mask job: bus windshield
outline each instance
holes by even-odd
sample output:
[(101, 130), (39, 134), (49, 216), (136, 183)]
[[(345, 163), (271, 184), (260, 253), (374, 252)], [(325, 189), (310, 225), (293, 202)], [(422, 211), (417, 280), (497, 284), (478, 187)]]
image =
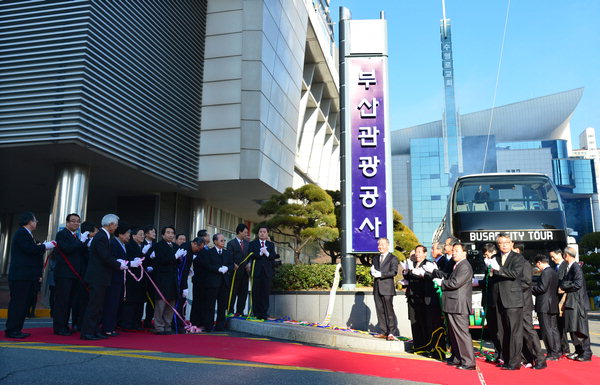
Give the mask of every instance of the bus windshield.
[(491, 179), (484, 176), (475, 178), (469, 178), (459, 182), (454, 195), (453, 212), (487, 211), (557, 211), (561, 209), (561, 204), (556, 190), (546, 177), (542, 176), (509, 176)]

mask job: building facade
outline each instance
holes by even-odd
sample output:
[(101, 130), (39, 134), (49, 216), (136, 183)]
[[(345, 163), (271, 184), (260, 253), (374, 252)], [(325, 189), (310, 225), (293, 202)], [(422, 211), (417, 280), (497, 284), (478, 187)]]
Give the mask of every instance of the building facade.
[(103, 215), (112, 211), (131, 224), (175, 225), (177, 232), (192, 234), (203, 228), (232, 237), (236, 224), (260, 221), (256, 212), (262, 201), (290, 186), (313, 182), (325, 188), (339, 189), (339, 111), (337, 58), (327, 0), (204, 0), (143, 2), (76, 0), (68, 2), (34, 1), (4, 1), (0, 6), (2, 27), (0, 34), (5, 59), (0, 64), (2, 114), (0, 118), (0, 177), (7, 182), (0, 191), (0, 276), (7, 273), (10, 237), (16, 226), (16, 216), (23, 211), (34, 211), (40, 221), (35, 235), (41, 240), (52, 239), (69, 212), (79, 212), (83, 219), (98, 222)]
[(573, 229), (573, 234), (577, 237), (594, 230), (594, 218), (598, 212), (593, 203), (593, 196), (598, 192), (592, 160), (569, 157), (570, 118), (582, 95), (583, 89), (575, 89), (570, 91), (550, 95), (495, 108), (490, 127), (491, 109), (459, 116), (462, 136), (462, 156), (463, 171), (457, 175), (448, 174), (444, 165), (444, 153), (446, 146), (442, 120), (391, 132), (392, 142), (394, 185), (394, 206), (405, 218), (421, 242), (429, 242), (445, 214), (449, 193), (455, 179), (459, 175), (493, 172), (529, 172), (542, 173), (550, 176), (559, 188), (566, 210), (568, 226)]

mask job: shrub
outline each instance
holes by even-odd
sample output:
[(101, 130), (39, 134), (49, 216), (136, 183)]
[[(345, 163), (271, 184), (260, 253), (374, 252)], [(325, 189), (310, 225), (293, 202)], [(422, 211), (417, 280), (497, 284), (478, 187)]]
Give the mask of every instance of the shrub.
[[(333, 283), (336, 266), (329, 264), (321, 264), (301, 265), (283, 264), (276, 269), (273, 278), (273, 290), (279, 291), (292, 290), (310, 290), (314, 289), (329, 290)], [(373, 285), (373, 278), (370, 274), (370, 267), (358, 265), (356, 267), (356, 278), (357, 286), (364, 286), (369, 287)]]
[(580, 255), (580, 260), (587, 264), (600, 268), (600, 253), (592, 253), (588, 255)]

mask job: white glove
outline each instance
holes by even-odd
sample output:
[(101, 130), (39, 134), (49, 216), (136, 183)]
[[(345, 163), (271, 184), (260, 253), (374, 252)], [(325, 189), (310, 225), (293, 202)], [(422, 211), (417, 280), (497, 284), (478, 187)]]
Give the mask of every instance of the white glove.
[(421, 267), (420, 267), (412, 270), (412, 274), (416, 276), (424, 277), (425, 273), (425, 270)]
[(411, 260), (407, 261), (407, 268), (410, 272), (411, 271), (414, 269), (414, 265), (413, 261), (409, 261)]
[(372, 266), (371, 264), (370, 273), (373, 275), (376, 270), (373, 264)]
[(228, 271), (228, 267), (226, 266), (221, 266), (222, 272), (224, 274), (226, 274)]
[(80, 241), (82, 242), (86, 242), (88, 238), (89, 234), (89, 231), (87, 231), (83, 233), (80, 236)]
[(150, 258), (153, 259), (156, 257), (154, 250), (150, 255)]
[(375, 270), (371, 273), (374, 278), (381, 278), (381, 272), (377, 270)]
[(185, 249), (181, 248), (175, 252), (175, 257), (178, 259), (186, 255), (187, 253), (187, 251)]
[(57, 246), (55, 241), (47, 241), (49, 242), (44, 242), (43, 244), (47, 250), (50, 250)]
[(484, 263), (486, 266), (487, 268), (490, 265), (492, 258), (484, 258)]
[(145, 254), (146, 254), (151, 247), (151, 244), (149, 244), (145, 245), (142, 249), (142, 253)]
[(266, 255), (264, 256), (269, 257), (270, 254), (269, 253), (266, 247), (266, 246), (260, 249), (260, 254), (262, 255)]
[(135, 258), (134, 260), (129, 263), (130, 267), (138, 267), (142, 265), (142, 260), (139, 258)]
[(401, 266), (403, 270), (407, 270), (407, 261), (400, 261), (400, 266)]
[(437, 286), (441, 286), (442, 280), (444, 279), (440, 278), (433, 278), (432, 280)]
[(182, 296), (183, 298), (187, 298), (188, 293), (188, 289), (184, 289), (182, 292)]
[(117, 261), (121, 264), (120, 269), (121, 270), (126, 270), (127, 268), (127, 261), (121, 259), (117, 259)]
[(400, 280), (399, 283), (403, 286), (408, 286), (409, 282), (408, 280), (404, 279)]
[(499, 271), (500, 267), (496, 259), (494, 258), (493, 258), (489, 260), (491, 261), (489, 265), (492, 269), (493, 270)]
[(422, 265), (423, 270), (428, 273), (431, 273), (438, 268), (436, 264), (437, 263), (427, 263)]
[(478, 287), (479, 285), (479, 281), (477, 279), (473, 278), (472, 279), (472, 287)]
[(153, 267), (150, 266), (146, 268), (147, 272), (150, 273), (153, 271)]

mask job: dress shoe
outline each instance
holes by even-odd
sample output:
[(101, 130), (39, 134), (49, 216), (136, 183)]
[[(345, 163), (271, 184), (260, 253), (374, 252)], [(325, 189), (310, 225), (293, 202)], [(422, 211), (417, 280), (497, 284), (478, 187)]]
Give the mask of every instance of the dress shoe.
[(571, 354), (567, 354), (566, 356), (568, 359), (572, 359), (573, 360), (577, 359), (578, 355), (578, 353), (569, 353)]
[(55, 336), (56, 335), (65, 336), (71, 336), (72, 334), (72, 332), (68, 330), (57, 330), (59, 331), (54, 331)]
[(547, 364), (545, 360), (537, 363), (532, 368), (537, 370), (547, 368)]
[(506, 365), (501, 367), (501, 370), (519, 370), (520, 368), (520, 366), (518, 366), (514, 367), (509, 365)]
[(108, 339), (108, 337), (102, 333), (96, 333), (95, 336), (98, 339)]
[(81, 340), (98, 340), (101, 339), (96, 336), (97, 335), (89, 334), (82, 334), (80, 337)]
[(389, 334), (386, 339), (388, 340), (386, 341), (398, 341), (398, 337), (397, 339), (394, 335), (390, 334)]
[(377, 334), (373, 336), (376, 338), (380, 338), (384, 339), (388, 337), (384, 334)]
[(459, 366), (461, 362), (455, 361), (452, 359), (448, 359), (447, 361), (446, 359), (446, 364), (452, 366)]
[(561, 358), (555, 355), (548, 355), (550, 356), (546, 356), (546, 361), (557, 361)]
[(112, 331), (108, 332), (104, 332), (103, 334), (109, 337), (114, 337), (119, 335), (119, 333), (115, 331)]
[(5, 337), (8, 338), (22, 339), (27, 337), (31, 334), (27, 333), (17, 332), (6, 333), (5, 331)]
[(587, 362), (592, 360), (592, 358), (590, 357), (582, 356), (578, 356), (575, 360), (582, 362)]
[(474, 370), (477, 368), (474, 366), (467, 366), (463, 365), (459, 365), (458, 364), (457, 369), (464, 370)]

